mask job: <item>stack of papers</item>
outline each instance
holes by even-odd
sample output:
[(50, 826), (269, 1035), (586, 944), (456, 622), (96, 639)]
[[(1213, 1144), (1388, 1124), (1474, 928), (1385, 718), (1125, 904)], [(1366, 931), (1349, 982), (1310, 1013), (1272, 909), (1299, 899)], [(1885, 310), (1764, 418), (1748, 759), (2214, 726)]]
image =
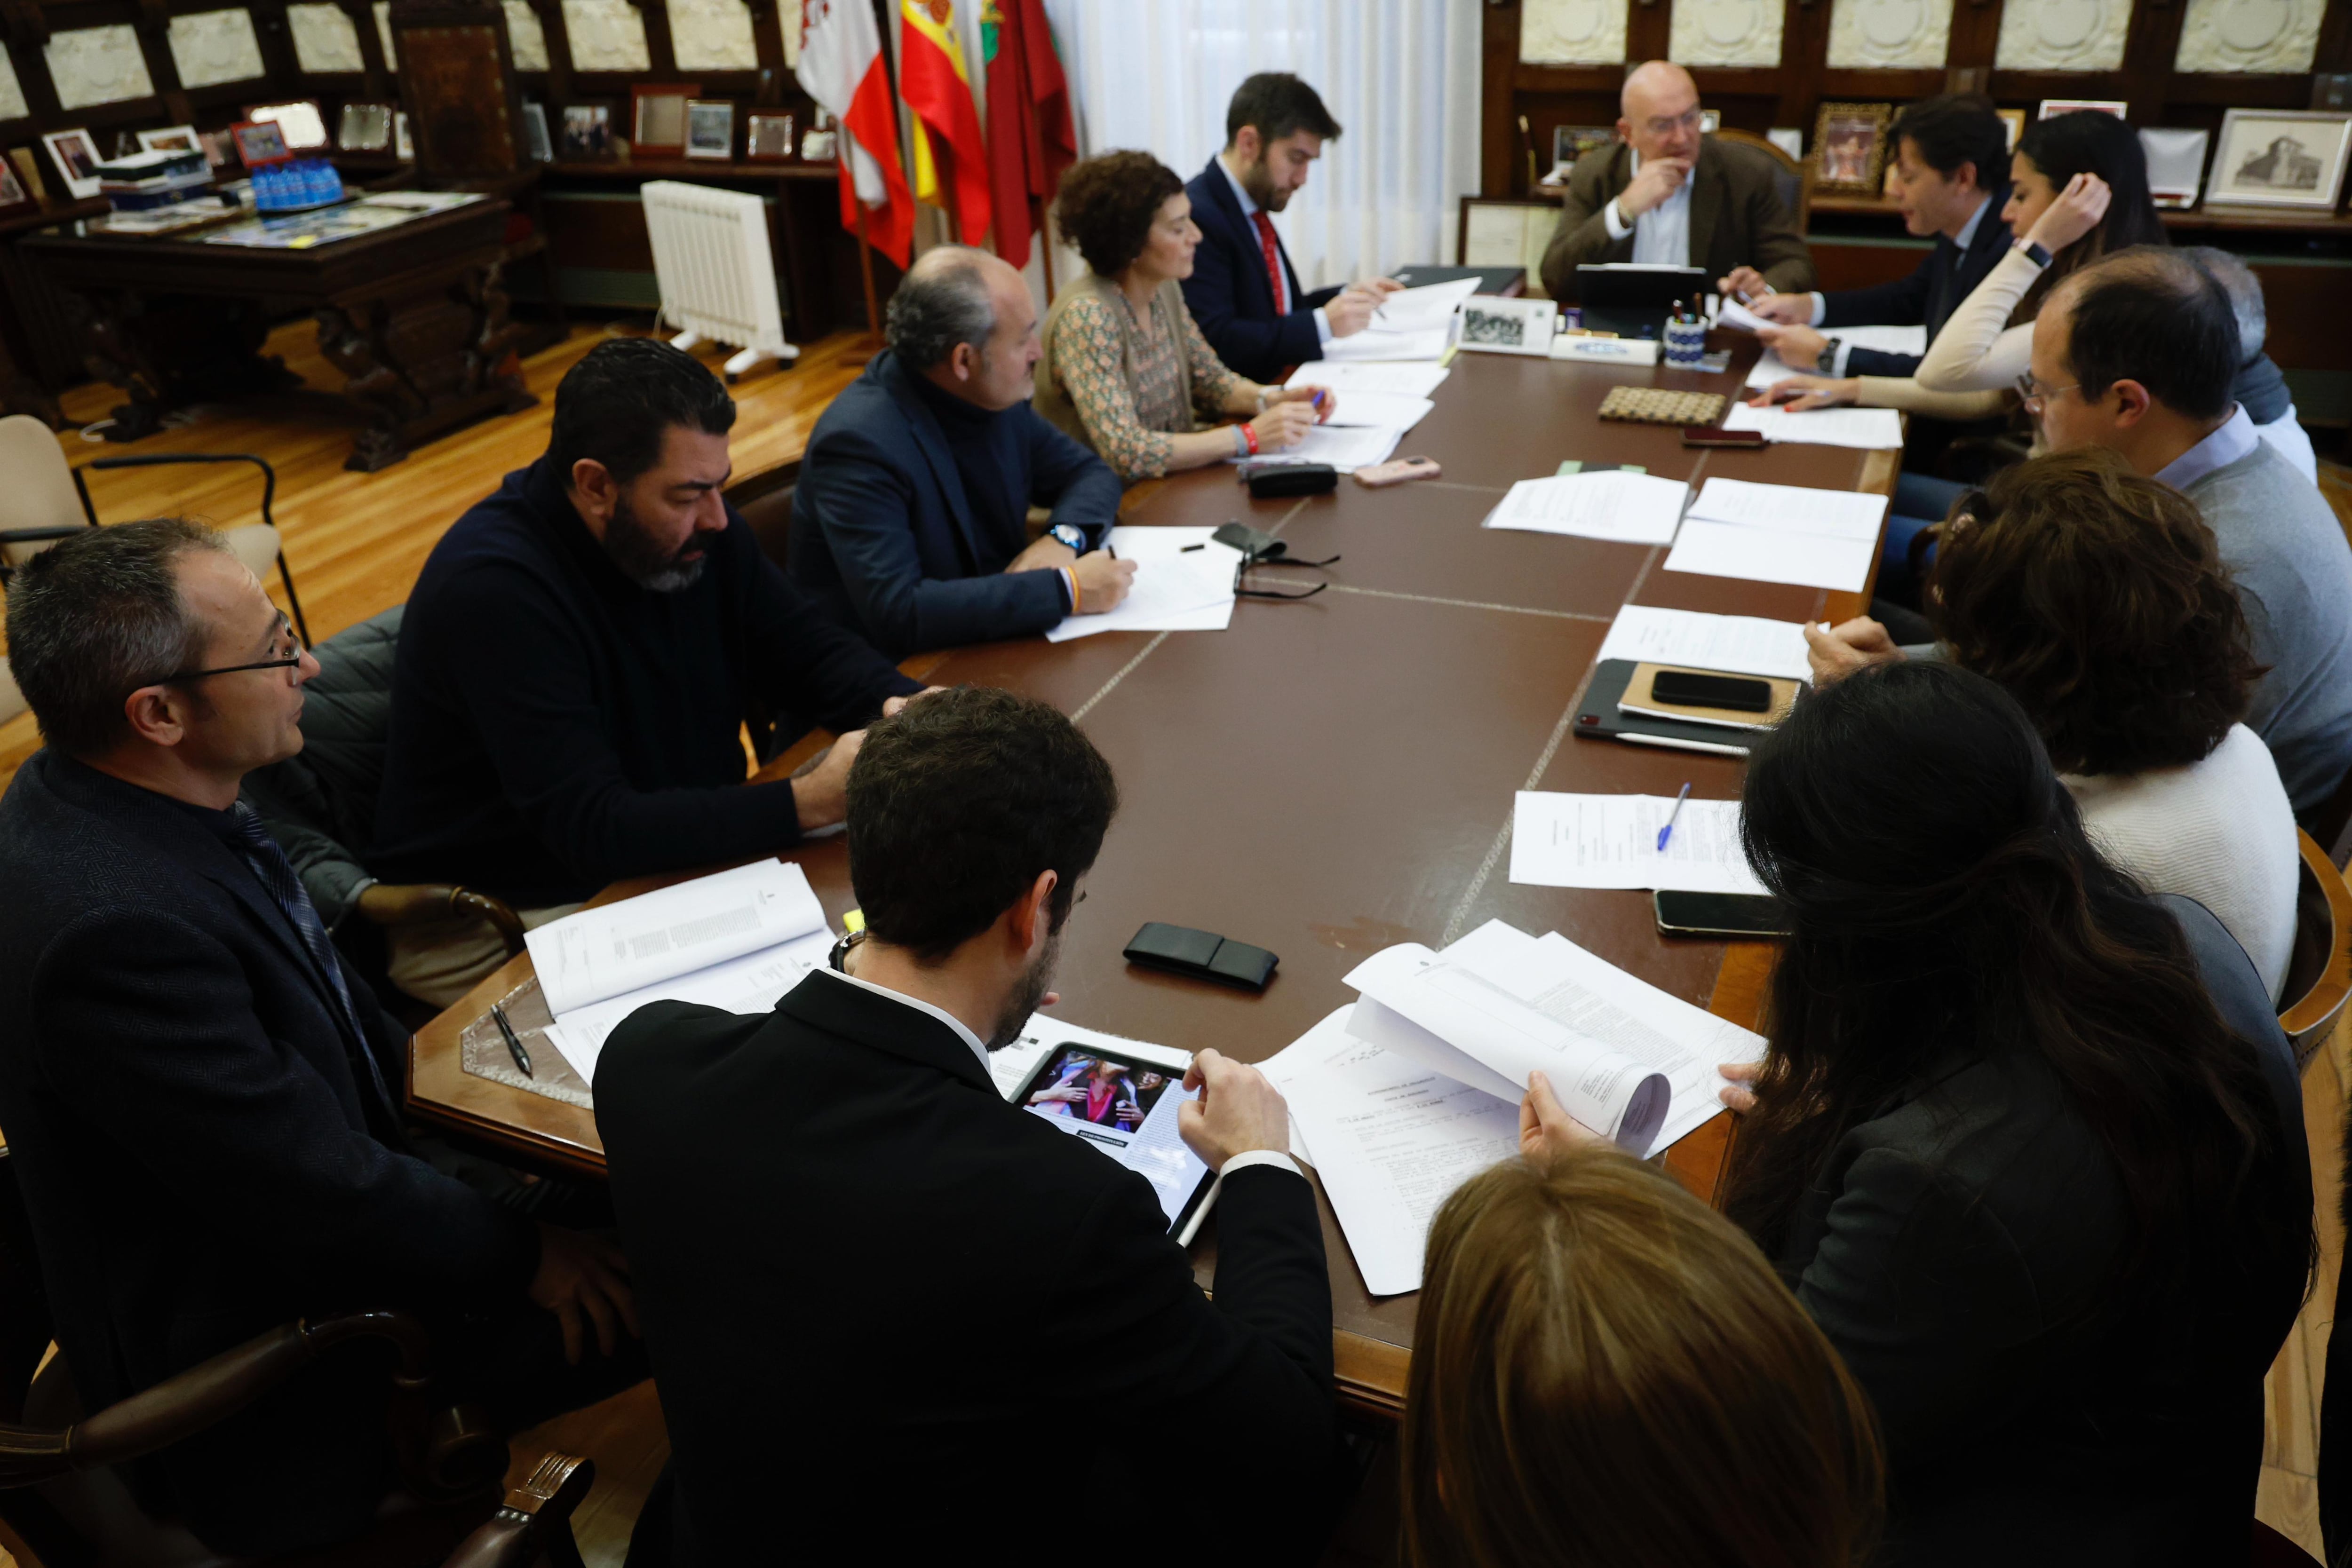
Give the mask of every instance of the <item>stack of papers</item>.
[(1518, 481), (1484, 521), (1486, 528), (1537, 531), (1639, 544), (1672, 543), (1689, 494), (1688, 486), (1680, 481), (1621, 469)]
[[(1741, 846), (1739, 802), (1687, 798), (1676, 814), (1675, 798), (1663, 796), (1570, 794), (1522, 791), (1516, 796), (1509, 880), (1517, 883), (1564, 887), (1763, 894), (1766, 891), (1749, 867)], [(1671, 816), (1675, 825), (1663, 852), (1657, 847), (1657, 836)]]
[(1352, 392), (1343, 396), (1332, 392), (1333, 409), (1324, 422), (1334, 427), (1390, 427), (1405, 434), (1434, 410), (1434, 403), (1426, 398), (1373, 392)]
[(1402, 363), (1310, 361), (1296, 370), (1285, 384), (1290, 387), (1327, 386), (1346, 395), (1368, 392), (1426, 399), (1452, 374), (1449, 369), (1434, 363)]
[(1803, 625), (1753, 617), (1728, 616), (1628, 604), (1620, 611), (1598, 654), (1598, 661), (1616, 660), (1809, 681), (1811, 674)]
[(1228, 627), (1236, 599), (1234, 586), (1242, 552), (1213, 538), (1211, 528), (1114, 527), (1108, 544), (1116, 556), (1139, 563), (1128, 596), (1108, 612), (1069, 615), (1045, 635), (1055, 643), (1114, 631), (1222, 631)]
[[(1298, 444), (1276, 452), (1261, 454), (1257, 461), (1327, 464), (1342, 474), (1385, 461), (1402, 439), (1403, 430), (1393, 425), (1328, 424), (1311, 427)], [(1244, 458), (1231, 458), (1229, 463), (1249, 460)]]
[(1462, 1181), (1517, 1152), (1517, 1109), (1530, 1071), (1545, 1071), (1562, 1103), (1580, 1121), (1641, 1155), (1687, 1134), (1720, 1111), (1718, 1065), (1761, 1060), (1764, 1040), (1649, 986), (1552, 933), (1538, 939), (1493, 921), (1439, 954), (1414, 943), (1383, 951), (1347, 977), (1363, 999), (1335, 1013), (1262, 1067), (1285, 1095), (1371, 1292), (1385, 1295), (1417, 1290), (1427, 1228), (1434, 1211)]
[(1322, 345), (1323, 361), (1438, 361), (1453, 345), (1452, 328), (1440, 326), (1402, 331), (1368, 329), (1342, 338), (1335, 338)]
[(743, 1013), (767, 1010), (814, 967), (824, 965), (834, 936), (799, 865), (768, 860), (578, 913), (530, 931), (525, 940), (553, 1022), (542, 1032), (591, 1087), (605, 1039), (632, 1013), (653, 1001), (685, 1000)]
[(1666, 570), (1857, 591), (1864, 586), (1876, 553), (1887, 497), (1870, 493), (1778, 486), (1710, 476), (1690, 507), (1675, 547), (1664, 562)]
[(1781, 407), (1760, 408), (1737, 402), (1723, 422), (1723, 429), (1760, 431), (1769, 442), (1828, 444), (1864, 449), (1897, 449), (1904, 445), (1902, 418), (1897, 410), (1838, 406), (1796, 412)]
[[(1927, 346), (1924, 325), (1848, 327), (1834, 329), (1832, 334), (1849, 345), (1886, 352), (1923, 356)], [(1815, 373), (1812, 363), (1791, 366), (1768, 349), (1749, 372), (1746, 383), (1752, 388), (1767, 387), (1797, 373)], [(1760, 322), (1737, 302), (1727, 302), (1721, 318), (1723, 324), (1745, 327), (1751, 330)]]

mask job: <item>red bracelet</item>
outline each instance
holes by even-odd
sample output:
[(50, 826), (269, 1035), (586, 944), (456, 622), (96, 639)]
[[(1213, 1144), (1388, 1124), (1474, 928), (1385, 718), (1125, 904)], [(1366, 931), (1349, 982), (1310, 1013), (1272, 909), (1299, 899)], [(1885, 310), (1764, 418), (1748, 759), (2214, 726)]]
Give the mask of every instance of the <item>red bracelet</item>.
[(1249, 454), (1254, 456), (1259, 453), (1260, 447), (1258, 437), (1249, 423), (1244, 423), (1239, 427), (1245, 442)]

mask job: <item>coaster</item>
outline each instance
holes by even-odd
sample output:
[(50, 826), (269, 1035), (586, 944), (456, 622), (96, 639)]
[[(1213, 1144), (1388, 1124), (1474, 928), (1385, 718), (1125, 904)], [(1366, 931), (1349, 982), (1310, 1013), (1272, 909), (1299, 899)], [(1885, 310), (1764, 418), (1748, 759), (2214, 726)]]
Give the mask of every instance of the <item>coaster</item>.
[(1622, 385), (1612, 389), (1600, 405), (1599, 417), (1603, 419), (1679, 426), (1706, 426), (1717, 422), (1727, 403), (1723, 394), (1676, 391), (1662, 388)]

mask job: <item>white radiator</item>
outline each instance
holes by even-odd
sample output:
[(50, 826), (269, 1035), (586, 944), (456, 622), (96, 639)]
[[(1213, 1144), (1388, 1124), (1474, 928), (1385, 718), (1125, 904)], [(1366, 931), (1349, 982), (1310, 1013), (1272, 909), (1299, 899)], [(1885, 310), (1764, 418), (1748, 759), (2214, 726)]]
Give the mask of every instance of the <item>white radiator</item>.
[(661, 301), (659, 318), (683, 329), (673, 344), (686, 350), (706, 340), (739, 347), (740, 351), (724, 364), (730, 382), (764, 358), (793, 361), (800, 351), (784, 339), (780, 298), (764, 203), (754, 194), (672, 181), (652, 181), (642, 186), (643, 206), (652, 246)]

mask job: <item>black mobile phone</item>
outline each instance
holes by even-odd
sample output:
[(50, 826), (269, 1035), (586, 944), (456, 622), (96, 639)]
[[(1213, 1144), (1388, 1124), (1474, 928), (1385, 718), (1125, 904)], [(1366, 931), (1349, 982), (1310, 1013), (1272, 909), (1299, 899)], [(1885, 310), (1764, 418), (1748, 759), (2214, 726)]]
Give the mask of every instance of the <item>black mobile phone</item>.
[(1654, 675), (1651, 695), (1655, 701), (1686, 706), (1719, 708), (1743, 712), (1768, 713), (1771, 706), (1771, 688), (1767, 681), (1756, 678), (1668, 670), (1661, 670)]
[(1681, 433), (1683, 444), (1687, 447), (1752, 449), (1761, 450), (1769, 443), (1761, 431), (1734, 431), (1713, 426), (1684, 426)]
[(1658, 892), (1653, 894), (1658, 929), (1666, 934), (1740, 936), (1776, 936), (1789, 934), (1785, 916), (1776, 899), (1768, 896), (1693, 892)]

